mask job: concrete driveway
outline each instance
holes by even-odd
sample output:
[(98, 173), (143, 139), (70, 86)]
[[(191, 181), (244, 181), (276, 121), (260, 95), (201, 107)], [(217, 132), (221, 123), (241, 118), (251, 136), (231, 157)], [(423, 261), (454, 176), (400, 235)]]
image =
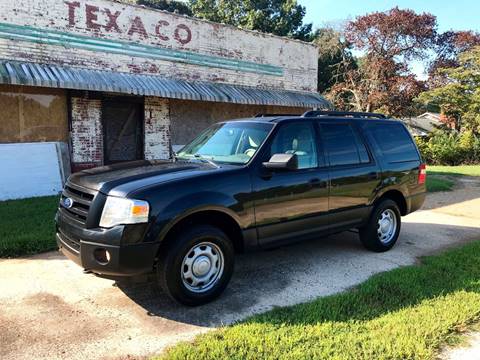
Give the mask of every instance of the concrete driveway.
[(123, 358), (140, 358), (159, 352), (178, 341), (190, 339), (195, 335), (208, 330), (278, 306), (291, 305), (338, 292), (364, 281), (373, 274), (416, 262), (419, 256), (431, 254), (443, 249), (480, 238), (480, 184), (475, 180), (463, 179), (454, 192), (431, 194), (423, 210), (405, 217), (399, 243), (392, 251), (382, 254), (367, 252), (360, 244), (356, 234), (347, 232), (324, 239), (294, 245), (271, 251), (239, 256), (234, 276), (224, 295), (218, 301), (202, 307), (188, 308), (174, 304), (156, 288), (153, 282), (137, 281), (123, 284), (84, 274), (80, 268), (56, 252), (26, 258), (0, 261), (0, 359), (36, 358), (102, 359)]

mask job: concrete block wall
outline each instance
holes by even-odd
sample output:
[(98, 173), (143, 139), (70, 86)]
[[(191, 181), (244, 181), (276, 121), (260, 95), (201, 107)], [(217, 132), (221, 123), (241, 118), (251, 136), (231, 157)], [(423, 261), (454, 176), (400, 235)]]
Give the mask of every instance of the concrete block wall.
[(71, 97), (71, 132), (72, 168), (74, 171), (97, 166), (103, 165), (103, 136), (101, 116), (101, 100), (76, 97)]
[(170, 112), (170, 103), (169, 99), (166, 99), (154, 97), (146, 97), (145, 102), (144, 115), (145, 113), (144, 128), (144, 142), (145, 150), (144, 154), (146, 160), (167, 159), (171, 157)]

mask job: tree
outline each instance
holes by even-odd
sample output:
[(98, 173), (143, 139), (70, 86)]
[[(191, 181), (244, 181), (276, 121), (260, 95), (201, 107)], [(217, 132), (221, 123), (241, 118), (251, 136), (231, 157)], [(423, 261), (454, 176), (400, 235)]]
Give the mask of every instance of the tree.
[(470, 130), (476, 133), (480, 133), (480, 46), (459, 55), (455, 61), (458, 61), (458, 66), (445, 68), (437, 70), (446, 78), (446, 83), (442, 86), (423, 93), (417, 99), (424, 104), (437, 106), (448, 119), (452, 119), (454, 126), (457, 130), (464, 129)]
[(192, 16), (193, 14), (188, 4), (179, 1), (163, 0), (137, 0), (137, 5), (142, 5), (153, 8), (167, 11), (180, 14)]
[(480, 46), (480, 34), (470, 31), (448, 31), (437, 36), (435, 43), (435, 51), (436, 55), (429, 67), (429, 82), (430, 87), (436, 87), (445, 85), (447, 80), (440, 69), (453, 68), (459, 66), (458, 58), (459, 54), (470, 50), (476, 46)]
[(422, 60), (428, 57), (428, 50), (432, 48), (436, 37), (436, 19), (433, 15), (425, 13), (417, 14), (411, 10), (402, 10), (397, 7), (385, 12), (377, 12), (358, 17), (347, 25), (345, 32), (345, 38), (355, 49), (363, 54), (360, 58), (355, 59), (356, 66), (343, 65), (348, 69), (344, 75), (344, 81), (334, 85), (328, 95), (337, 106), (350, 110), (363, 111), (381, 111), (391, 115), (409, 115), (413, 110), (413, 100), (425, 87), (424, 83), (417, 80), (408, 67), (409, 61), (416, 59)]
[(303, 20), (306, 12), (306, 8), (298, 4), (296, 0), (190, 0), (190, 6), (194, 16), (216, 22), (237, 26), (245, 29), (256, 30), (281, 36), (286, 36), (301, 40), (310, 41), (313, 39), (312, 30), (312, 24), (303, 24)]
[(344, 38), (342, 31), (331, 28), (323, 28), (316, 31), (314, 43), (318, 48), (318, 91), (322, 93), (329, 91), (335, 84), (344, 82), (345, 78), (344, 74), (349, 70), (356, 66), (356, 65), (351, 52), (351, 46)]

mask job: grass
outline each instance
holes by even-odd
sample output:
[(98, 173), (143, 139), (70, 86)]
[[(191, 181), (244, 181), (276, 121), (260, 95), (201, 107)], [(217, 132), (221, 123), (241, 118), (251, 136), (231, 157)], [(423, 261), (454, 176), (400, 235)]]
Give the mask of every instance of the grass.
[(349, 291), (291, 307), (280, 308), (250, 318), (243, 322), (201, 335), (191, 343), (182, 343), (168, 350), (158, 359), (380, 359), (433, 359), (440, 346), (456, 336), (458, 330), (480, 319), (480, 242), (475, 242), (458, 249), (451, 250), (441, 255), (423, 258), (422, 264), (401, 268), (374, 276), (364, 283)]
[(455, 183), (453, 181), (443, 178), (435, 176), (429, 175), (427, 178), (426, 187), (427, 185), (427, 192), (428, 192), (451, 191)]
[(464, 176), (480, 176), (480, 165), (474, 165), (452, 166), (432, 166), (428, 165), (427, 170), (428, 174), (441, 175)]
[(0, 258), (22, 256), (52, 250), (56, 248), (55, 236), (54, 217), (58, 202), (58, 197), (52, 196), (50, 197), (42, 197), (0, 202)]

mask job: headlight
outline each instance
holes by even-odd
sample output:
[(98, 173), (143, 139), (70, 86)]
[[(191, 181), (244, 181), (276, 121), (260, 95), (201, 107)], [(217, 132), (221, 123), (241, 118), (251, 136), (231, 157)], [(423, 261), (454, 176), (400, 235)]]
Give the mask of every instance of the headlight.
[(149, 205), (146, 201), (112, 197), (108, 196), (104, 207), (99, 225), (102, 227), (109, 228), (121, 224), (132, 224), (148, 222), (149, 210)]

